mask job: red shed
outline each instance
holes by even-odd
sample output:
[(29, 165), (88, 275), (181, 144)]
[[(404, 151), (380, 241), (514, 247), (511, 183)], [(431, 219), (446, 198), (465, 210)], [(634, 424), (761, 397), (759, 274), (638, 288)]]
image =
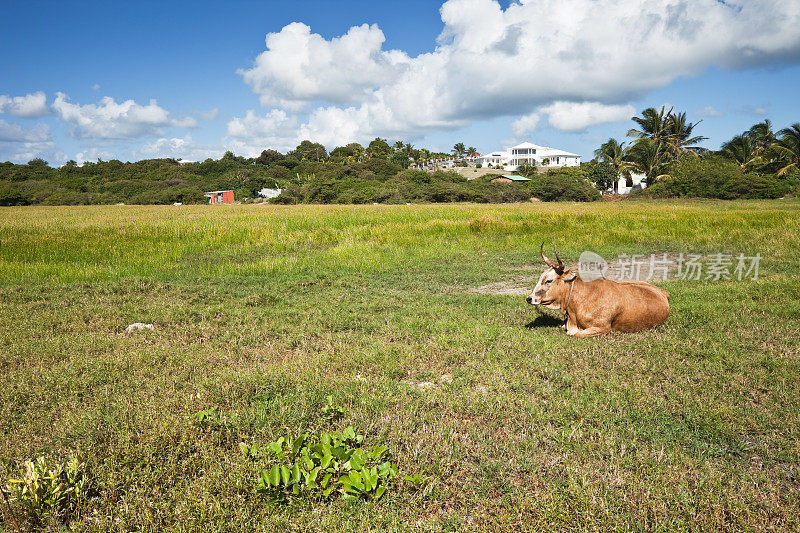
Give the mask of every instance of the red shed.
[(234, 194), (232, 190), (221, 190), (219, 191), (213, 191), (204, 193), (204, 197), (205, 196), (209, 198), (209, 204), (234, 203)]

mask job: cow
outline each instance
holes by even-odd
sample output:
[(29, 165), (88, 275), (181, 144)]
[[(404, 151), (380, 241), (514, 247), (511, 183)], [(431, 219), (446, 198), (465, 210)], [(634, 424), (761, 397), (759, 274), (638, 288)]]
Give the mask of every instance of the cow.
[(661, 325), (667, 318), (669, 313), (669, 292), (649, 283), (640, 281), (620, 282), (603, 279), (585, 281), (580, 278), (575, 268), (566, 268), (554, 247), (557, 264), (545, 256), (543, 249), (544, 242), (539, 252), (548, 268), (540, 277), (534, 289), (526, 299), (527, 303), (559, 311), (566, 316), (565, 326), (567, 334), (580, 338), (604, 335), (612, 331), (635, 332)]

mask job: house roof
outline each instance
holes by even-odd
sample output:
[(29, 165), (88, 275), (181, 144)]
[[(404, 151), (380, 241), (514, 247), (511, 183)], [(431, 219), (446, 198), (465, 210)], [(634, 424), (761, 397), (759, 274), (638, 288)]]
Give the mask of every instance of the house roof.
[(552, 148), (546, 147), (540, 155), (549, 156), (564, 156), (577, 157), (581, 157), (580, 155)]
[(536, 145), (528, 142), (524, 142), (522, 143), (512, 147), (512, 149), (527, 148), (543, 148), (542, 146)]
[(508, 174), (510, 175), (503, 175), (500, 177), (504, 178), (509, 179), (513, 181), (530, 181), (530, 179), (522, 176), (520, 175), (512, 174)]

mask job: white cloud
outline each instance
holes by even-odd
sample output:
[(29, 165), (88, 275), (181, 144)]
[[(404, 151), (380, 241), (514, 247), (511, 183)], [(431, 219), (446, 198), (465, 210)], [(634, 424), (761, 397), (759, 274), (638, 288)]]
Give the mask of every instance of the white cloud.
[(698, 116), (705, 117), (718, 117), (723, 115), (723, 113), (712, 106), (707, 106), (696, 113)]
[(222, 156), (224, 151), (218, 147), (205, 146), (196, 143), (188, 133), (186, 136), (173, 138), (160, 138), (150, 143), (143, 145), (136, 153), (139, 157), (146, 158), (171, 158), (198, 161), (202, 161), (208, 158), (218, 158)]
[(96, 91), (100, 89), (100, 85), (97, 83), (95, 83), (92, 87), (92, 89)]
[(38, 91), (38, 92), (21, 96), (12, 97), (8, 95), (0, 95), (0, 113), (6, 113), (20, 117), (38, 117), (48, 114), (50, 111), (46, 103), (46, 96), (44, 92)]
[(264, 149), (271, 148), (283, 151), (294, 147), (300, 142), (296, 118), (290, 116), (283, 110), (274, 109), (263, 116), (256, 115), (253, 110), (248, 110), (243, 118), (236, 117), (227, 123), (228, 138), (226, 144), (231, 150), (238, 154), (248, 156), (254, 156), (261, 153)]
[(49, 141), (51, 138), (49, 127), (45, 124), (37, 124), (31, 128), (24, 128), (18, 124), (14, 123), (8, 123), (0, 118), (0, 141), (11, 142), (38, 142)]
[(538, 124), (541, 118), (540, 113), (536, 112), (522, 116), (511, 124), (511, 128), (513, 133), (518, 136), (521, 136), (534, 130)]
[(402, 51), (383, 49), (384, 35), (377, 26), (354, 26), (343, 36), (327, 40), (298, 22), (266, 36), (267, 49), (256, 60), (252, 68), (240, 72), (265, 107), (279, 107), (289, 111), (311, 111), (307, 121), (299, 126), (300, 136), (313, 136), (327, 145), (391, 134), (413, 138), (435, 129), (456, 128), (481, 119), (503, 115), (522, 116), (516, 128), (530, 128), (536, 114), (547, 113), (552, 126), (575, 132), (597, 123), (620, 119), (630, 108), (621, 104), (650, 90), (666, 86), (678, 77), (696, 75), (713, 65), (733, 69), (778, 62), (800, 61), (800, 3), (769, 0), (652, 0), (647, 2), (610, 0), (522, 0), (504, 9), (494, 0), (449, 0), (440, 9), (444, 27), (434, 51), (411, 58)]
[(409, 57), (400, 51), (381, 51), (385, 36), (376, 24), (351, 27), (346, 34), (328, 41), (318, 34), (313, 34), (308, 26), (302, 23), (294, 22), (284, 27), (279, 33), (268, 33), (265, 40), (267, 49), (257, 57), (252, 69), (239, 71), (245, 81), (260, 97), (262, 105), (279, 107), (299, 111), (306, 103), (322, 100), (340, 104), (361, 102), (374, 88), (392, 82), (400, 72), (400, 67), (409, 62)]
[(0, 161), (10, 161), (18, 163), (24, 163), (36, 157), (43, 157), (50, 161), (63, 158), (64, 154), (55, 149), (49, 128), (46, 124), (40, 123), (30, 128), (25, 128), (15, 123), (8, 123), (0, 118)]
[(588, 126), (604, 123), (628, 120), (635, 115), (636, 109), (630, 105), (607, 105), (596, 102), (577, 102), (557, 101), (550, 105), (540, 108), (541, 112), (548, 115), (548, 123), (556, 129), (573, 132), (584, 131)]
[(83, 105), (71, 103), (64, 93), (58, 92), (52, 106), (53, 110), (59, 118), (72, 126), (71, 135), (82, 138), (123, 139), (161, 133), (160, 127), (197, 127), (197, 120), (191, 117), (174, 117), (166, 110), (160, 107), (154, 99), (144, 106), (129, 100), (118, 103), (111, 97), (103, 97), (98, 105), (92, 104)]
[(119, 157), (115, 153), (96, 147), (92, 147), (77, 153), (74, 158), (79, 165), (83, 165), (86, 161), (95, 162), (99, 159), (106, 161), (114, 159)]

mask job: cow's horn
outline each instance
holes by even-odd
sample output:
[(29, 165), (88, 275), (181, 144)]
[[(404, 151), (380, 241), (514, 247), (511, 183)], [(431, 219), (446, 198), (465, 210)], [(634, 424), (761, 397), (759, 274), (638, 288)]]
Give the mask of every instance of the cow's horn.
[(563, 265), (564, 266), (562, 261), (560, 258), (555, 245), (554, 243), (554, 249), (555, 255), (559, 265), (559, 267), (563, 269)]
[(546, 264), (551, 267), (555, 269), (559, 267), (557, 265), (552, 261), (544, 254), (543, 249), (544, 242), (543, 242), (540, 248), (540, 252), (543, 259)]

